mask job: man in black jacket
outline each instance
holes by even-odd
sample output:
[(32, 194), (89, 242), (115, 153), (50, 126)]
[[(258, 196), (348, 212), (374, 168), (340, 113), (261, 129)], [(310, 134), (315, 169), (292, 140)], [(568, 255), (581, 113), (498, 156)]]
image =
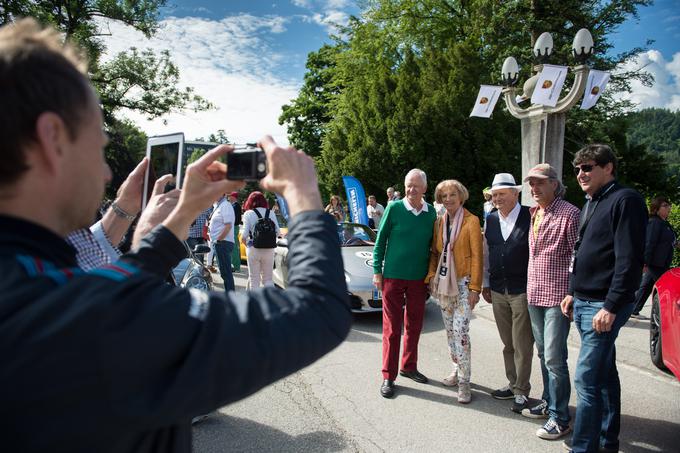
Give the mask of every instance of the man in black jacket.
[(111, 265), (85, 272), (77, 267), (74, 249), (63, 240), (70, 231), (90, 225), (111, 174), (102, 155), (107, 140), (97, 99), (85, 74), (87, 69), (71, 47), (63, 45), (56, 31), (43, 29), (30, 19), (0, 29), (0, 177), (0, 383), (4, 451), (129, 452), (185, 452), (191, 450), (191, 418), (237, 400), (313, 362), (340, 343), (348, 333), (351, 319), (335, 222), (323, 212), (312, 160), (302, 152), (277, 146), (268, 136), (260, 141), (269, 162), (269, 175), (260, 182), (265, 189), (281, 194), (287, 199), (292, 218), (289, 236), (289, 288), (285, 292), (271, 287), (247, 293), (218, 294), (175, 288), (163, 283), (163, 278), (186, 254), (182, 243), (194, 218), (221, 194), (241, 188), (244, 184), (225, 180), (226, 167), (215, 160), (232, 149), (228, 146), (217, 147), (189, 166), (177, 206), (165, 221), (143, 239), (137, 249)]
[(615, 179), (617, 159), (608, 145), (587, 145), (575, 155), (573, 162), (578, 182), (589, 199), (581, 212), (581, 225), (570, 268), (569, 294), (562, 302), (562, 311), (567, 316), (572, 316), (581, 338), (581, 346), (575, 373), (575, 386), (578, 396), (571, 448), (575, 452), (618, 451), (620, 423), (620, 384), (616, 365), (615, 341), (620, 329), (628, 319), (634, 308), (634, 294), (641, 276), (647, 218), (644, 200), (636, 191), (620, 186)]

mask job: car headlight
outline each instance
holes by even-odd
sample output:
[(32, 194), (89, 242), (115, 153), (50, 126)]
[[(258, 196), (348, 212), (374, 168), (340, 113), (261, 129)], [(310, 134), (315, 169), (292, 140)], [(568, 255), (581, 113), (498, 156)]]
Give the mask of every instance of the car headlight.
[(206, 292), (210, 290), (208, 283), (205, 279), (198, 275), (194, 275), (187, 280), (184, 286), (188, 289), (193, 288), (203, 291), (207, 291)]

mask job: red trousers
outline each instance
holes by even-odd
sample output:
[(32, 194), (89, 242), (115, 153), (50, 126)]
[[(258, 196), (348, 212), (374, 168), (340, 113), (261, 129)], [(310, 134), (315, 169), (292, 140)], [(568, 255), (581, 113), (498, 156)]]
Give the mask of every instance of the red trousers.
[(424, 308), (427, 295), (427, 286), (422, 280), (407, 280), (384, 278), (383, 283), (383, 366), (382, 371), (383, 379), (395, 380), (397, 375), (402, 325), (404, 325), (404, 346), (401, 369), (405, 371), (413, 371), (417, 369), (418, 344), (423, 322)]

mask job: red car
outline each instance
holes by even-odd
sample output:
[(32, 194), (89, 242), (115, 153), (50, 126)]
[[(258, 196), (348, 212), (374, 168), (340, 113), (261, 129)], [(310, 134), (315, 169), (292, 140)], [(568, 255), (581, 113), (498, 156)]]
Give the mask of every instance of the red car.
[(668, 368), (680, 381), (680, 266), (669, 270), (663, 274), (656, 283), (653, 293), (650, 328), (650, 354), (653, 363), (661, 369)]

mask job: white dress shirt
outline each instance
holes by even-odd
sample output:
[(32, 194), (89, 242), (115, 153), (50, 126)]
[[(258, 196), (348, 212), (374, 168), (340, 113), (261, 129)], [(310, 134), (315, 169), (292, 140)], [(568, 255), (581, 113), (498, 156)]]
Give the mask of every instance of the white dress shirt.
[(423, 212), (428, 212), (428, 206), (424, 199), (423, 201), (422, 199), (422, 206), (420, 210), (417, 210), (409, 203), (407, 198), (403, 198), (403, 203), (407, 210), (409, 211), (416, 216)]
[(514, 228), (517, 219), (521, 210), (521, 206), (520, 203), (516, 203), (514, 208), (510, 212), (507, 217), (504, 217), (500, 210), (498, 210), (500, 226), (501, 233), (504, 240), (508, 241), (507, 240)]
[[(218, 239), (228, 225), (233, 226), (235, 219), (235, 215), (232, 204), (225, 198), (222, 198), (210, 218), (209, 230), (211, 241), (214, 241)], [(227, 233), (227, 235), (222, 239), (234, 243), (234, 236), (233, 232), (231, 234)]]

